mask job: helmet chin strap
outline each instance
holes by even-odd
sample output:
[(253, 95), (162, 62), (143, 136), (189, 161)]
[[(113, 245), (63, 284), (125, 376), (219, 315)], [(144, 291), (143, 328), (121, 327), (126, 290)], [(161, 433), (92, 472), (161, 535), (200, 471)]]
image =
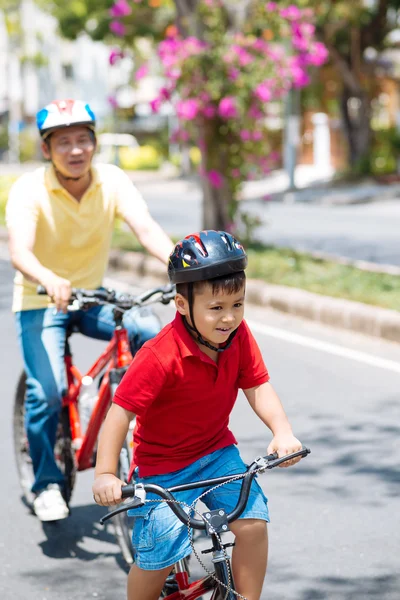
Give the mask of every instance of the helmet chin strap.
[(197, 341), (201, 344), (214, 351), (221, 352), (229, 348), (237, 332), (237, 328), (232, 332), (223, 347), (218, 347), (214, 346), (204, 339), (201, 334), (196, 327), (194, 319), (193, 310), (193, 283), (188, 283), (188, 298), (190, 317), (191, 321), (193, 325), (190, 325), (186, 318), (183, 317), (184, 322), (187, 329), (193, 332), (197, 335)]

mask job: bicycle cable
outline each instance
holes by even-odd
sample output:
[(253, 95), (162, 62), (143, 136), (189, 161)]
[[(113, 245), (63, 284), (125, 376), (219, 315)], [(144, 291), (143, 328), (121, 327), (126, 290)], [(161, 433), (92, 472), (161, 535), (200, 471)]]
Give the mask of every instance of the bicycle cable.
[(176, 503), (189, 509), (187, 526), (189, 542), (193, 553), (201, 566), (208, 575), (221, 586), (227, 590), (224, 600), (226, 600), (230, 592), (242, 600), (247, 600), (247, 598), (232, 588), (231, 572), (230, 565), (230, 559), (219, 535), (214, 529), (213, 533), (217, 539), (221, 547), (227, 568), (228, 578), (228, 585), (218, 579), (216, 575), (211, 571), (206, 566), (195, 549), (192, 531), (190, 524), (190, 518), (192, 513), (194, 513), (200, 517), (204, 522), (205, 520), (204, 516), (195, 508), (195, 504), (200, 500), (209, 493), (229, 483), (246, 477), (247, 473), (232, 476), (228, 481), (223, 482), (212, 487), (204, 492), (199, 496), (189, 505), (183, 501), (162, 499), (146, 499), (145, 502), (171, 503)]

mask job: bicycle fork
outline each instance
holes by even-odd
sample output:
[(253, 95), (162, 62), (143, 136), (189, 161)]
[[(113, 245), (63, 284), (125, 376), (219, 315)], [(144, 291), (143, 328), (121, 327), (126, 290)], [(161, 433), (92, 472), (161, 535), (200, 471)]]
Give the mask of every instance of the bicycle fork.
[(216, 536), (213, 540), (213, 546), (214, 548), (212, 554), (213, 556), (212, 561), (214, 565), (215, 573), (218, 580), (226, 585), (226, 586), (218, 584), (210, 600), (237, 600), (237, 596), (234, 592), (235, 588), (230, 562), (226, 556), (226, 551), (220, 547), (220, 543)]

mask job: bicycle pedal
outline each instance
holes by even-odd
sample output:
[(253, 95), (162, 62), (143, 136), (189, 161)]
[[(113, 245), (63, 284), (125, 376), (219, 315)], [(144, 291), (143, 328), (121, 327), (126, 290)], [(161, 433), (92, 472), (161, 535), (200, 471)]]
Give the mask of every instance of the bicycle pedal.
[[(229, 547), (231, 547), (235, 546), (235, 542), (231, 542), (231, 543), (222, 544), (222, 547), (225, 549)], [(203, 554), (207, 554), (213, 552), (213, 548), (209, 548), (211, 549), (206, 549), (200, 552)]]

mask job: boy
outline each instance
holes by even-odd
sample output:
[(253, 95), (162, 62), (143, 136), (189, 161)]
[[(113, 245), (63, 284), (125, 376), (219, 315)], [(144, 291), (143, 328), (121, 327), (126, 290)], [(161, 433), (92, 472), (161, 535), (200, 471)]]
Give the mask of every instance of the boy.
[[(246, 468), (235, 446), (236, 441), (228, 426), (229, 416), (241, 388), (254, 411), (274, 434), (266, 452), (282, 455), (300, 450), (302, 445), (294, 436), (281, 404), (271, 385), (260, 351), (243, 318), (244, 311), (246, 254), (237, 240), (227, 232), (204, 231), (188, 236), (177, 244), (170, 258), (168, 270), (171, 282), (176, 284), (176, 318), (140, 350), (118, 388), (100, 437), (93, 490), (95, 502), (108, 506), (120, 503), (122, 481), (115, 476), (120, 451), (133, 415), (137, 415), (133, 469), (137, 468), (135, 480), (151, 482), (170, 487), (181, 483), (243, 472)], [(132, 540), (136, 556), (128, 578), (128, 600), (157, 600), (172, 566), (191, 552), (186, 527), (180, 523), (165, 503), (148, 503), (132, 512), (134, 519)], [(267, 524), (269, 520), (267, 500), (257, 482), (253, 481), (249, 502), (242, 516), (229, 526), (237, 539), (232, 556), (233, 574), (237, 591), (249, 600), (259, 600), (266, 571), (268, 547)], [(240, 484), (237, 480), (203, 497), (209, 509), (223, 508), (229, 514), (237, 503)], [(199, 489), (179, 494), (178, 499), (189, 504), (200, 494)]]

